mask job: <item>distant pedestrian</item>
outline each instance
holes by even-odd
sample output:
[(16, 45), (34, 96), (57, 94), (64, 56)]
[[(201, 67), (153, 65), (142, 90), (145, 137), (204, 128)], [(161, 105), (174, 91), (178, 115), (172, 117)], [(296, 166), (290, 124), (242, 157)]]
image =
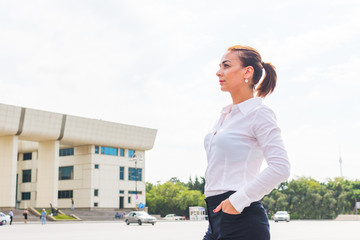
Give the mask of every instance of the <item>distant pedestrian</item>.
[(46, 209), (42, 209), (41, 218), (42, 224), (46, 224), (46, 218), (47, 214), (45, 210)]
[(74, 211), (74, 201), (72, 197), (71, 200), (71, 210)]
[(12, 208), (9, 213), (10, 219), (10, 225), (12, 225), (13, 218), (14, 214)]
[(27, 223), (28, 215), (28, 209), (25, 209), (23, 213), (24, 219), (24, 220), (25, 225)]

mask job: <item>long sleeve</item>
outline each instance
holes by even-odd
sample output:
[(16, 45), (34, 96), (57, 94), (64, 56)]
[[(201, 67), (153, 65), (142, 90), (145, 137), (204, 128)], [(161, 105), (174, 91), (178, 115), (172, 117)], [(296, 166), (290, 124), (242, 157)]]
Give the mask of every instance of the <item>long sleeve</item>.
[(238, 212), (242, 212), (245, 207), (249, 206), (252, 202), (260, 200), (265, 195), (272, 191), (273, 188), (277, 187), (280, 183), (288, 178), (290, 174), (290, 162), (289, 164), (287, 153), (285, 149), (281, 135), (281, 132), (277, 125), (275, 116), (271, 109), (267, 108), (258, 109), (252, 125), (252, 130), (253, 134), (256, 139), (266, 161), (268, 166), (254, 178), (247, 182), (232, 195), (230, 197), (230, 201)]

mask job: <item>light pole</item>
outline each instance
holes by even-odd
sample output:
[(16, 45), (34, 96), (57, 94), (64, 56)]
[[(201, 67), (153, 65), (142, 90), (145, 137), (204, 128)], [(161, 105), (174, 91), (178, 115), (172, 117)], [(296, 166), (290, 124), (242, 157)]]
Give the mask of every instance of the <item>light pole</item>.
[(134, 154), (131, 160), (132, 161), (134, 161), (135, 165), (135, 174), (136, 172), (135, 179), (135, 192), (136, 196), (135, 205), (137, 205), (138, 193), (137, 186), (138, 176), (137, 165), (138, 161), (142, 161), (143, 160), (142, 155), (136, 156), (136, 154)]

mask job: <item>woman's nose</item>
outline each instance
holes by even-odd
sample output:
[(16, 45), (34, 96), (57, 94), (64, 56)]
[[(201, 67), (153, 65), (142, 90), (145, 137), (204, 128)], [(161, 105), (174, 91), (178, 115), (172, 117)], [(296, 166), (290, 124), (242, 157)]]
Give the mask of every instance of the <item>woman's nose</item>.
[(221, 69), (220, 69), (216, 72), (216, 76), (220, 77), (222, 74)]

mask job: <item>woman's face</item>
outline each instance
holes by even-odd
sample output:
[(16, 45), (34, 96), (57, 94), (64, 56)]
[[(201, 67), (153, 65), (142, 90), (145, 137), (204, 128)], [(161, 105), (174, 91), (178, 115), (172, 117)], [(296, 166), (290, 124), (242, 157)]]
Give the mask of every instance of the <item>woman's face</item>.
[(244, 76), (246, 72), (246, 68), (242, 67), (242, 63), (240, 60), (236, 51), (228, 51), (223, 56), (219, 65), (220, 67), (216, 74), (219, 78), (219, 81), (221, 88), (222, 91), (231, 92), (240, 88), (244, 86)]

